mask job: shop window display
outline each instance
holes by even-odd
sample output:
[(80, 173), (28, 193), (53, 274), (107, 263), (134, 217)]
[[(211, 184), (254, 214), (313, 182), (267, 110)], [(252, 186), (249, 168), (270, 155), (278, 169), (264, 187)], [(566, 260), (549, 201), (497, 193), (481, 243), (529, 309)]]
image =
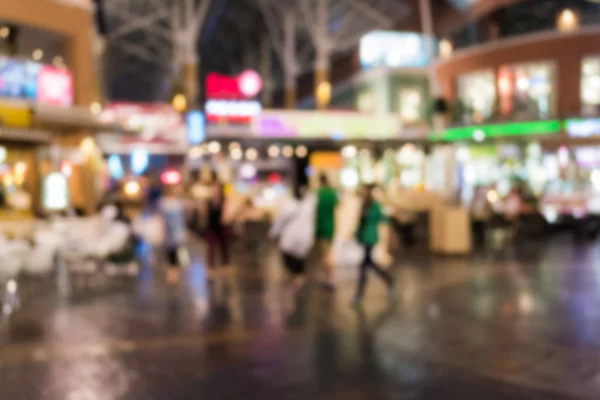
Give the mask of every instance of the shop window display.
[(28, 179), (32, 172), (27, 157), (21, 151), (2, 150), (3, 159), (0, 165), (0, 211), (5, 211), (9, 210), (18, 211), (30, 211), (32, 207), (31, 184), (31, 179)]
[(550, 62), (540, 62), (538, 63), (530, 63), (507, 65), (501, 66), (498, 71), (498, 78), (499, 115), (506, 117), (515, 117), (521, 119), (544, 119), (555, 115), (555, 102), (556, 98), (555, 81), (555, 65)]
[(493, 116), (496, 103), (496, 89), (494, 71), (490, 69), (471, 73), (459, 76), (457, 81), (459, 102), (458, 113), (458, 118), (464, 123), (480, 123), (491, 118)]
[(406, 124), (414, 124), (423, 121), (423, 96), (421, 90), (414, 88), (405, 88), (399, 90), (398, 96), (399, 102), (399, 112), (402, 122)]
[(580, 94), (581, 97), (582, 111), (585, 115), (597, 115), (600, 108), (600, 56), (595, 56), (585, 57), (582, 62), (582, 68)]

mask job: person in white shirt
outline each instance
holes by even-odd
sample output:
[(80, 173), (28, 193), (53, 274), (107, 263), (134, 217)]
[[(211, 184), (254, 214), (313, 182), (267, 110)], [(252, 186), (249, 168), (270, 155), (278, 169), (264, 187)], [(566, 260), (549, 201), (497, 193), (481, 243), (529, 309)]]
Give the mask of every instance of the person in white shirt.
[(302, 188), (295, 191), (294, 198), (291, 198), (284, 202), (280, 212), (274, 222), (270, 232), (270, 237), (279, 239), (279, 247), (281, 251), (284, 264), (286, 268), (292, 276), (292, 288), (294, 293), (297, 293), (303, 286), (305, 282), (305, 261), (314, 245), (315, 239), (315, 223), (317, 200), (316, 196), (312, 193), (308, 193)]

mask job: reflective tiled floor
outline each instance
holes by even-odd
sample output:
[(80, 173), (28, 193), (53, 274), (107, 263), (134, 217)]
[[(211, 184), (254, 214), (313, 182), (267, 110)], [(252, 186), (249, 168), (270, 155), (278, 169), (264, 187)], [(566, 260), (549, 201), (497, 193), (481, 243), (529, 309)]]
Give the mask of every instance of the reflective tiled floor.
[(421, 254), (404, 254), (396, 266), (397, 298), (390, 302), (381, 282), (372, 276), (361, 312), (349, 306), (355, 285), (354, 270), (339, 270), (340, 289), (330, 294), (312, 283), (294, 299), (287, 290), (277, 252), (266, 245), (256, 254), (237, 253), (236, 264), (229, 273), (207, 277), (199, 243), (192, 248), (194, 264), (184, 272), (179, 287), (166, 287), (161, 269), (143, 268), (138, 279), (118, 291), (67, 302), (44, 297), (42, 301), (29, 301), (8, 328), (12, 333), (0, 347), (0, 399), (77, 399), (81, 400), (138, 399), (574, 399), (600, 399), (600, 244), (574, 244), (569, 237), (558, 237), (545, 244), (525, 244), (518, 251), (489, 252), (467, 258), (438, 258)]

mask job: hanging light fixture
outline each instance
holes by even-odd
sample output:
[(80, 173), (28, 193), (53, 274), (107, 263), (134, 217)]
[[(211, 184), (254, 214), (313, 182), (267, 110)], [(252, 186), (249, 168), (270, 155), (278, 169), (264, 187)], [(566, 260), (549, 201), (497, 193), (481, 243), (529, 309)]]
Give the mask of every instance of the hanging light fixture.
[(307, 150), (306, 146), (301, 145), (297, 147), (295, 153), (298, 158), (302, 158), (306, 157), (308, 153), (308, 148)]

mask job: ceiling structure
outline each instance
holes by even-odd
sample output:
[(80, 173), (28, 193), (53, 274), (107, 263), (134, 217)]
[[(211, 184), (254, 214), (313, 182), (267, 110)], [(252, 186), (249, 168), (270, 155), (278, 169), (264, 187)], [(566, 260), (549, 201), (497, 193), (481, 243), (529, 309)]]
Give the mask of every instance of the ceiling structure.
[[(199, 55), (201, 80), (207, 72), (236, 73), (245, 68), (258, 68), (261, 41), (269, 40), (271, 46), (272, 68), (275, 87), (282, 84), (283, 13), (292, 10), (295, 17), (296, 66), (299, 73), (312, 70), (316, 50), (315, 28), (317, 0), (100, 0), (107, 40), (105, 67), (105, 79), (109, 100), (155, 101), (164, 100), (169, 97), (173, 82), (173, 45), (176, 39), (173, 29), (173, 10), (177, 2), (193, 6), (209, 1), (210, 4), (200, 29), (197, 50)], [(419, 30), (418, 0), (328, 0), (328, 42), (331, 56), (343, 55), (355, 49), (362, 35), (374, 29), (392, 29)], [(458, 10), (447, 0), (431, 0), (434, 14), (439, 14), (442, 7), (449, 7), (454, 11)], [(476, 3), (485, 2), (490, 0), (477, 0)]]

